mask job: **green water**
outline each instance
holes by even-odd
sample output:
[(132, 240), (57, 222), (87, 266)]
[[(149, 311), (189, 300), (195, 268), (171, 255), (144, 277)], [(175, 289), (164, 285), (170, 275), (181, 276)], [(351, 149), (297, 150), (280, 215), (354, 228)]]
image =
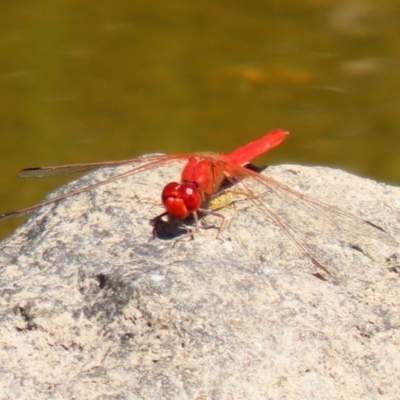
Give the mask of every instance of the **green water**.
[[(28, 166), (123, 159), (151, 152), (228, 151), (279, 126), (292, 134), (281, 147), (263, 158), (260, 162), (313, 164), (335, 166), (377, 179), (400, 183), (400, 3), (393, 1), (347, 0), (338, 1), (320, 0), (299, 2), (283, 1), (178, 1), (87, 1), (83, 2), (45, 0), (5, 2), (0, 7), (0, 113), (1, 131), (0, 164), (1, 170), (0, 211), (7, 211), (37, 202), (48, 192), (68, 179), (23, 180), (15, 177), (16, 171)], [(17, 223), (5, 221), (0, 228), (0, 236), (10, 233)]]

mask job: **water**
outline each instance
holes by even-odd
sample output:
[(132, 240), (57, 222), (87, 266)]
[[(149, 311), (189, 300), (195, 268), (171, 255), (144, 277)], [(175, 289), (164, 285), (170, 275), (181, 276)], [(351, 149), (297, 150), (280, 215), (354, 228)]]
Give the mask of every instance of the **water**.
[[(23, 180), (15, 178), (16, 171), (28, 166), (123, 159), (150, 152), (229, 151), (277, 127), (290, 131), (291, 135), (282, 146), (261, 159), (261, 163), (296, 163), (339, 167), (375, 179), (396, 183), (400, 182), (400, 128), (400, 5), (393, 0), (376, 3), (371, 0), (289, 2), (241, 1), (135, 1), (70, 3), (47, 0), (40, 4), (13, 2), (1, 6), (0, 42), (2, 56), (0, 62), (0, 116), (2, 140), (0, 151), (1, 182), (0, 189), (0, 211), (7, 211), (37, 202), (47, 193), (70, 178), (51, 178), (44, 180)], [(16, 224), (7, 222), (0, 227), (0, 235), (9, 234)]]

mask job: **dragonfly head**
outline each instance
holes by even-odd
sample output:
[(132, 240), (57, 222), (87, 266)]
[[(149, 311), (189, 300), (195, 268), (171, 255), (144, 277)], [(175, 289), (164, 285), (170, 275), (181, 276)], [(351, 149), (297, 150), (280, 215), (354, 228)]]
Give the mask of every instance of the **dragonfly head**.
[(196, 211), (201, 206), (201, 196), (196, 186), (191, 183), (183, 183), (171, 182), (164, 187), (162, 194), (162, 202), (167, 212), (172, 218), (181, 219)]

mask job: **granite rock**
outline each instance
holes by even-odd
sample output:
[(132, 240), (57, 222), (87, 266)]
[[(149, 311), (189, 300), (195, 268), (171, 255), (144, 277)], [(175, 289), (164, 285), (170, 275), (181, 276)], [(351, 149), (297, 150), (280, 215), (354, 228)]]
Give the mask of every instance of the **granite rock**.
[[(339, 170), (288, 165), (268, 168), (264, 174), (324, 203), (308, 203), (288, 190), (272, 186), (252, 199), (230, 201), (229, 192), (220, 197), (219, 207), (227, 222), (216, 239), (220, 218), (208, 214), (201, 219), (201, 229), (192, 237), (176, 240), (186, 229), (180, 224), (165, 225), (159, 238), (152, 239), (151, 218), (162, 212), (158, 199), (164, 183), (179, 179), (180, 162), (122, 179), (45, 207), (31, 216), (15, 233), (0, 244), (0, 361), (0, 391), (2, 398), (155, 399), (295, 399), (303, 398), (336, 399), (394, 399), (400, 391), (400, 250), (400, 189), (351, 175)], [(131, 168), (127, 165), (95, 171), (59, 189), (52, 197)], [(339, 211), (338, 218), (325, 202), (381, 226), (387, 233)], [(272, 220), (277, 215), (284, 224), (296, 224), (286, 232)], [(313, 263), (313, 257), (328, 273)], [(270, 202), (270, 193), (279, 195)], [(290, 237), (292, 233), (303, 250)]]

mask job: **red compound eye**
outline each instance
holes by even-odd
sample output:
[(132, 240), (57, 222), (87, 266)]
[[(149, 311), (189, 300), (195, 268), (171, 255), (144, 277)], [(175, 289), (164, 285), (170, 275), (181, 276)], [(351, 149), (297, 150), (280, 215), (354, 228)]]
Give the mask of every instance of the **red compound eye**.
[(194, 185), (189, 183), (184, 183), (186, 184), (181, 184), (178, 190), (180, 198), (183, 200), (187, 209), (188, 213), (191, 213), (195, 211), (200, 207), (201, 203), (201, 197), (198, 190), (197, 189)]
[(201, 203), (201, 198), (200, 194), (197, 189), (194, 185), (189, 183), (181, 184), (175, 182), (171, 182), (164, 187), (162, 194), (162, 201), (168, 213), (171, 217), (179, 219), (184, 218), (189, 214), (194, 212), (200, 207)]

